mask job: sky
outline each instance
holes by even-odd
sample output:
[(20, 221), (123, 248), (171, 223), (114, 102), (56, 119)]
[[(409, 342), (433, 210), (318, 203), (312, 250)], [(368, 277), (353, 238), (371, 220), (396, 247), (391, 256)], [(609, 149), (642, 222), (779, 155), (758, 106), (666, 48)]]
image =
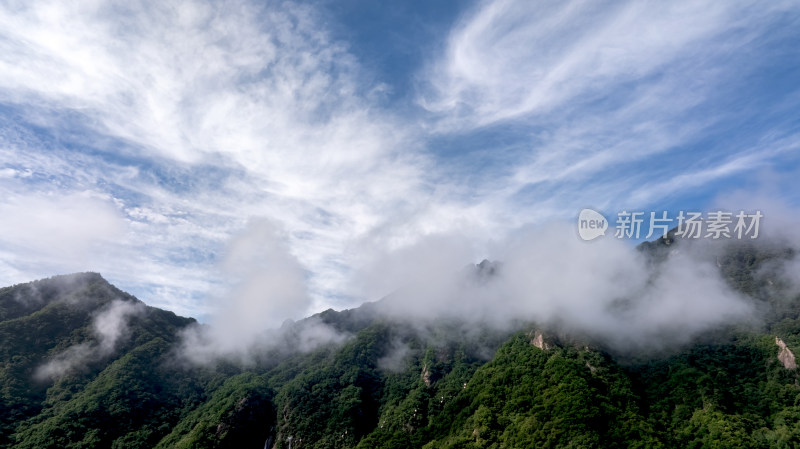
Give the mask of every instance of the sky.
[(0, 1), (0, 284), (9, 285), (63, 273), (93, 270), (150, 305), (202, 319), (235, 298), (267, 295), (273, 322), (377, 299), (399, 286), (379, 280), (389, 270), (443, 251), (454, 264), (480, 262), (501, 241), (519, 230), (555, 222), (575, 222), (581, 209), (592, 208), (612, 217), (620, 211), (665, 211), (755, 208), (761, 205), (741, 198), (764, 198), (788, 208), (800, 207), (800, 1), (567, 2), (514, 0), (431, 2), (310, 1)]

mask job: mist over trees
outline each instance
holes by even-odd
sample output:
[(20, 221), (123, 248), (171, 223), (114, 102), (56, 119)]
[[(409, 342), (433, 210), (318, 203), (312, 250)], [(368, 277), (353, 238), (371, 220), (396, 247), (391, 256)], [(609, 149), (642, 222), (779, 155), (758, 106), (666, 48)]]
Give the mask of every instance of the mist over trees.
[[(96, 447), (129, 448), (355, 448), (630, 447), (793, 447), (800, 443), (800, 386), (793, 351), (800, 347), (800, 294), (795, 279), (796, 250), (771, 242), (695, 248), (670, 236), (627, 251), (632, 264), (621, 269), (644, 274), (645, 283), (623, 278), (621, 293), (635, 284), (643, 287), (605, 303), (591, 272), (584, 273), (594, 299), (612, 310), (593, 314), (597, 321), (638, 315), (636, 301), (657, 302), (719, 312), (713, 320), (690, 311), (647, 333), (639, 321), (612, 332), (564, 303), (560, 313), (502, 301), (494, 305), (511, 311), (486, 312), (480, 318), (447, 309), (458, 304), (445, 297), (430, 305), (427, 318), (409, 298), (431, 292), (482, 295), (499, 291), (496, 283), (514, 271), (514, 259), (455, 269), (443, 285), (416, 285), (374, 303), (339, 312), (331, 310), (255, 334), (235, 351), (208, 351), (218, 330), (146, 305), (92, 273), (62, 276), (0, 289), (0, 354), (3, 391), (0, 397), (0, 447), (29, 448)], [(713, 295), (722, 292), (747, 313), (720, 309)], [(479, 313), (484, 304), (474, 297), (463, 297), (462, 306)], [(530, 295), (546, 291), (547, 271), (534, 276), (544, 286)], [(690, 268), (697, 277), (669, 277), (672, 269), (683, 275)], [(614, 256), (613, 250), (605, 247), (597, 262)], [(683, 301), (670, 298), (673, 289), (688, 297)], [(202, 351), (191, 351), (191, 344), (204, 345)], [(624, 338), (641, 339), (625, 345)], [(699, 284), (685, 281), (705, 277)]]

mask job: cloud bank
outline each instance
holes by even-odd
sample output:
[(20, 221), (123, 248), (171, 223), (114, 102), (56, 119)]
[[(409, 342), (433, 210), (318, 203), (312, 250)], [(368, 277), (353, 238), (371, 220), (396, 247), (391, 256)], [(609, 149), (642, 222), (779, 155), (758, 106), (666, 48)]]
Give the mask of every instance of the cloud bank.
[[(512, 329), (527, 322), (575, 335), (586, 336), (620, 350), (663, 349), (686, 343), (699, 334), (731, 323), (752, 324), (756, 317), (752, 300), (733, 290), (722, 277), (717, 266), (701, 253), (694, 254), (691, 247), (683, 245), (661, 265), (651, 265), (644, 254), (622, 241), (608, 238), (589, 243), (578, 240), (572, 226), (553, 224), (521, 230), (508, 240), (498, 243), (492, 250), (492, 258), (498, 261), (489, 273), (484, 270), (430, 270), (431, 261), (419, 264), (416, 258), (403, 258), (399, 255), (395, 262), (417, 270), (414, 276), (394, 280), (401, 287), (380, 305), (387, 315), (412, 324), (443, 320), (452, 320), (500, 329)], [(416, 279), (412, 285), (402, 284), (405, 279)], [(447, 255), (442, 255), (443, 265), (448, 265)]]
[[(526, 227), (489, 246), (486, 253), (494, 262), (485, 261), (477, 265), (461, 263), (466, 259), (474, 260), (475, 249), (468, 240), (442, 235), (432, 236), (413, 245), (386, 254), (362, 274), (361, 287), (372, 292), (383, 291), (384, 297), (363, 312), (399, 324), (407, 331), (435, 342), (442, 339), (478, 337), (484, 330), (508, 332), (535, 326), (550, 337), (576, 338), (620, 353), (641, 355), (666, 353), (694, 341), (697, 337), (734, 326), (742, 329), (762, 326), (769, 313), (764, 302), (735, 289), (724, 274), (720, 262), (726, 253), (743, 244), (753, 244), (765, 251), (793, 249), (796, 257), (772, 259), (752, 274), (756, 284), (767, 278), (772, 299), (794, 301), (799, 298), (797, 248), (787, 244), (779, 227), (767, 226), (756, 241), (680, 240), (663, 249), (665, 258), (639, 250), (626, 241), (607, 236), (591, 242), (579, 240), (573, 223), (553, 222), (543, 225)], [(268, 285), (283, 286), (293, 276), (277, 270), (284, 282), (271, 282), (256, 289), (259, 293), (231, 297), (230, 310), (222, 310), (218, 322), (191, 330), (183, 346), (191, 361), (206, 363), (222, 357), (251, 363), (271, 351), (306, 351), (327, 343), (341, 343), (348, 338), (315, 318), (300, 327), (270, 325), (273, 308), (287, 312), (281, 299), (272, 297)], [(389, 371), (402, 368), (412, 350), (396, 335), (378, 366)], [(241, 318), (226, 326), (225, 317), (251, 312), (265, 320), (254, 326), (253, 319)], [(286, 298), (301, 292), (299, 282), (293, 291), (274, 290)], [(302, 307), (302, 301), (298, 301), (295, 315)]]

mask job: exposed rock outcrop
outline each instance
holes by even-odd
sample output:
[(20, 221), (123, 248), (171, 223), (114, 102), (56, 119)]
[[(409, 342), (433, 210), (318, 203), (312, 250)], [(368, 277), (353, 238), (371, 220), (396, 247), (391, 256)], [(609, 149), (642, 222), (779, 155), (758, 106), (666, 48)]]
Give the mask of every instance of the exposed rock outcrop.
[(543, 350), (545, 351), (549, 349), (550, 347), (544, 340), (543, 334), (538, 330), (533, 333), (534, 334), (533, 338), (530, 343), (538, 348)]
[(427, 388), (431, 386), (431, 374), (429, 369), (428, 368), (427, 364), (426, 362), (423, 366), (422, 372), (421, 373), (421, 377)]
[(778, 355), (778, 359), (783, 365), (787, 369), (796, 369), (797, 367), (795, 357), (791, 350), (787, 346), (780, 338), (776, 336), (776, 344), (780, 349)]

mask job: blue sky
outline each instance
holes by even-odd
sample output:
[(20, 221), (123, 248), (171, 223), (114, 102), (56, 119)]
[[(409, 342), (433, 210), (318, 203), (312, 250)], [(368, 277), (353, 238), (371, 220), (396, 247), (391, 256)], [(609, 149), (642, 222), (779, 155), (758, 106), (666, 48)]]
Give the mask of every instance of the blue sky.
[(353, 0), (306, 2), (234, 1), (96, 2), (0, 1), (0, 283), (6, 285), (66, 272), (95, 270), (147, 303), (201, 318), (222, 298), (232, 276), (250, 276), (239, 267), (256, 264), (260, 271), (282, 272), (275, 264), (292, 265), (302, 272), (305, 294), (274, 313), (296, 318), (321, 309), (353, 306), (388, 292), (368, 287), (361, 273), (375, 262), (426, 244), (427, 239), (445, 236), (467, 241), (464, 264), (491, 256), (492, 243), (521, 228), (557, 221), (573, 222), (581, 208), (592, 207), (612, 216), (620, 210), (665, 211), (768, 207), (796, 209), (800, 200), (800, 7), (797, 1), (646, 2), (476, 1), (383, 3)]

